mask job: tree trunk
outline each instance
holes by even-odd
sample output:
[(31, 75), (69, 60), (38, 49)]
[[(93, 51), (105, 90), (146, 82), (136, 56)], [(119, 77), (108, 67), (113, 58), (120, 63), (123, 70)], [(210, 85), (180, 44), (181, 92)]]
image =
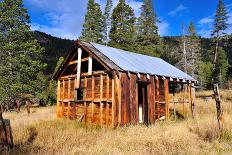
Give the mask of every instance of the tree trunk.
[(5, 138), (4, 137), (3, 144), (5, 146), (7, 146), (7, 135), (6, 126), (2, 115), (3, 111), (2, 112), (2, 107), (0, 104), (0, 120), (3, 127), (3, 130)]
[(219, 42), (219, 33), (217, 33), (216, 44), (214, 59), (213, 71), (214, 75), (213, 74), (213, 79), (214, 85), (213, 83), (214, 94), (216, 105), (217, 113), (217, 117), (219, 130), (221, 130), (223, 128), (224, 120), (223, 109), (222, 109), (220, 97), (218, 84), (217, 79), (217, 75), (215, 71), (216, 69), (217, 58), (218, 54)]
[(220, 96), (218, 84), (214, 84), (214, 95), (216, 103), (217, 114), (218, 124), (219, 129), (222, 129), (224, 124), (224, 116), (223, 109), (222, 109)]

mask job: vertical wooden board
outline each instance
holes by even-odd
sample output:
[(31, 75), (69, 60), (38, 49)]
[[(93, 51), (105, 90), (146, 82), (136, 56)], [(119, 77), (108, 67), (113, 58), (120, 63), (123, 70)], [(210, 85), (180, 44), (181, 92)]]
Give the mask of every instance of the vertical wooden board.
[[(110, 90), (108, 90), (108, 86), (107, 75), (103, 75), (103, 91), (102, 98), (105, 100), (109, 99), (108, 98), (109, 92), (106, 92)], [(108, 94), (108, 95), (107, 96), (107, 94)]]
[(106, 78), (106, 100), (109, 101), (109, 94), (110, 86), (109, 88), (110, 83), (109, 76), (107, 73)]
[(71, 82), (69, 78), (68, 80), (68, 99), (70, 99), (71, 89)]
[(82, 49), (80, 48), (78, 48), (78, 57), (77, 70), (77, 88), (80, 88), (80, 82), (81, 68), (81, 61), (82, 53)]
[(71, 84), (70, 93), (70, 99), (74, 100), (72, 99), (74, 99), (75, 89), (75, 84), (74, 79), (70, 79), (70, 86)]
[(99, 101), (100, 97), (100, 76), (95, 76), (94, 79), (94, 86), (95, 84), (94, 89), (94, 99), (98, 99)]
[(134, 124), (135, 124), (135, 116), (134, 118), (135, 114), (135, 109), (134, 111), (135, 103), (134, 105), (135, 101), (135, 94), (134, 89), (135, 91), (134, 87), (135, 89), (134, 78), (134, 74), (131, 74), (130, 80), (129, 84), (130, 82), (130, 113), (131, 123)]
[(157, 115), (158, 123), (160, 120), (160, 90), (159, 86), (160, 82), (159, 81), (161, 80), (157, 79), (156, 82), (156, 88), (157, 102)]
[(137, 97), (137, 76), (135, 74), (131, 74), (130, 86), (131, 102), (131, 115), (132, 123), (135, 124), (136, 124), (136, 118), (137, 112), (136, 114), (137, 110), (136, 112), (137, 106), (137, 99), (136, 101)]
[(103, 76), (101, 73), (100, 78), (100, 119), (101, 127), (103, 127), (103, 105), (102, 101), (103, 97)]
[(84, 90), (83, 99), (86, 100), (87, 96), (87, 86), (88, 88), (87, 83), (87, 78), (85, 76), (84, 81)]
[(112, 79), (112, 100), (111, 113), (112, 123), (112, 127), (115, 127), (116, 125), (114, 121), (115, 121), (116, 117), (115, 114), (116, 112), (115, 99), (114, 95), (115, 97), (114, 92), (114, 79)]
[(115, 72), (114, 74), (114, 78), (113, 83), (114, 81), (114, 85), (113, 89), (114, 87), (114, 92), (113, 97), (114, 95), (113, 99), (114, 97), (114, 105), (113, 109), (114, 115), (114, 126), (117, 126), (119, 122), (119, 116), (118, 118), (119, 110), (119, 105), (118, 101), (119, 102), (118, 98), (119, 94), (117, 93), (119, 93), (118, 86), (118, 78)]
[(125, 109), (126, 113), (126, 124), (132, 123), (131, 122), (131, 110), (130, 105), (131, 107), (130, 103), (131, 101), (130, 98), (131, 100), (130, 94), (131, 96), (130, 91), (130, 79), (127, 75), (126, 78), (126, 107), (125, 105), (126, 111)]
[(122, 89), (121, 90), (121, 94), (122, 92), (121, 97), (121, 124), (122, 124), (124, 125), (126, 121), (125, 119), (126, 119), (125, 107), (126, 105), (126, 76), (128, 76), (124, 73), (122, 73), (121, 84)]
[(105, 119), (105, 125), (108, 126), (109, 126), (109, 117), (110, 111), (110, 107), (108, 102), (106, 102), (106, 106)]
[(59, 109), (60, 109), (59, 101), (60, 97), (60, 80), (58, 80), (57, 83), (57, 103), (56, 112), (56, 116), (59, 117), (60, 113)]
[(86, 99), (91, 99), (92, 97), (92, 77), (88, 77), (87, 79), (87, 83), (86, 94)]
[(149, 86), (148, 85), (149, 89), (148, 87), (149, 102), (149, 107), (148, 105), (149, 111), (149, 122), (152, 123), (154, 122), (154, 101), (155, 103), (154, 96), (155, 96), (154, 91), (155, 89), (154, 76), (150, 76), (150, 82), (151, 82)]
[(113, 87), (112, 89), (113, 85), (113, 84), (112, 80), (114, 79), (109, 78), (109, 100), (112, 100), (112, 96), (113, 92), (112, 93)]
[(88, 74), (91, 75), (92, 75), (92, 56), (89, 56), (88, 61)]
[(167, 83), (169, 83), (168, 79), (166, 79), (164, 80), (165, 94), (165, 107), (166, 105), (165, 116), (166, 120), (170, 119), (169, 118), (169, 106), (170, 102), (169, 93), (169, 84)]
[[(135, 111), (136, 119), (136, 124), (140, 123), (139, 122), (139, 115), (138, 102), (138, 84), (136, 81), (136, 86), (135, 84), (136, 88), (136, 91), (135, 89), (136, 94), (135, 99), (136, 97), (136, 101), (135, 104), (136, 102), (135, 109), (136, 113)], [(137, 78), (136, 79), (137, 81)]]

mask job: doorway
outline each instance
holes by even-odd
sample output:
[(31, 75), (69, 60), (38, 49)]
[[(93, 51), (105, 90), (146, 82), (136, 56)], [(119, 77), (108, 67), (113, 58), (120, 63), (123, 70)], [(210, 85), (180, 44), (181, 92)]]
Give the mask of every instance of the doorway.
[(140, 83), (139, 81), (138, 86), (138, 109), (139, 123), (142, 124), (148, 124), (148, 99), (147, 88), (148, 84), (146, 83)]

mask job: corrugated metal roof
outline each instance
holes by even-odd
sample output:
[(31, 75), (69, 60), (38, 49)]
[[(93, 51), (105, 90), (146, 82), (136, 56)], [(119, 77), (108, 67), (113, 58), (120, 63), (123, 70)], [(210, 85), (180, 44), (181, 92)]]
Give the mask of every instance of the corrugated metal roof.
[(132, 72), (149, 74), (153, 75), (169, 77), (195, 81), (195, 79), (179, 69), (159, 58), (149, 56), (130, 52), (106, 46), (94, 43), (91, 43), (94, 47), (112, 61), (117, 65), (123, 70)]

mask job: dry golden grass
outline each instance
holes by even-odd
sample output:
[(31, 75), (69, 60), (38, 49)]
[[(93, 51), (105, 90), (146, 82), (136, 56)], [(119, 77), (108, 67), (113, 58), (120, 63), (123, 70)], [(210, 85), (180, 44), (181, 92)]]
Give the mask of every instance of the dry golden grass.
[(75, 121), (57, 119), (54, 117), (55, 111), (55, 107), (51, 107), (38, 109), (30, 116), (28, 116), (24, 113), (16, 114), (6, 114), (4, 118), (10, 118), (12, 124), (15, 147), (12, 154), (55, 154), (59, 155), (74, 154), (232, 154), (232, 102), (227, 100), (223, 102), (223, 104), (225, 115), (225, 124), (223, 132), (218, 132), (217, 125), (215, 105), (214, 100), (206, 101), (197, 98), (197, 116), (194, 120), (190, 119), (182, 121), (172, 122), (165, 122), (158, 125), (153, 125), (148, 127), (144, 126), (132, 126), (114, 129), (103, 129), (93, 126), (86, 126)]

